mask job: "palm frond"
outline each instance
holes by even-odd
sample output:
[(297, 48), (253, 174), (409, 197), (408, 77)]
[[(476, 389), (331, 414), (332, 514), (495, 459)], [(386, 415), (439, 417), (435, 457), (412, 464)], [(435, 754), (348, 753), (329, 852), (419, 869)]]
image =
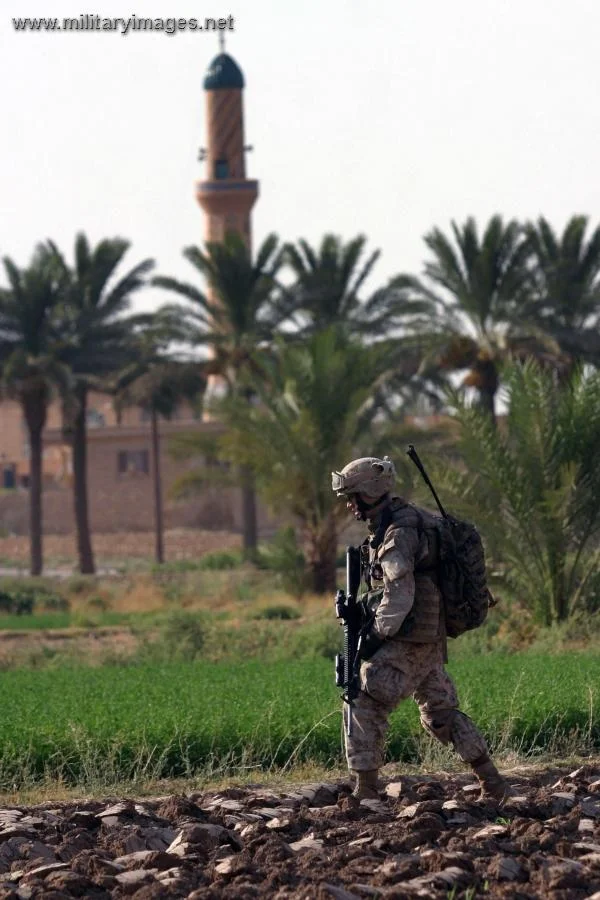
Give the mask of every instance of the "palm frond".
[(564, 619), (571, 610), (578, 587), (587, 576), (594, 542), (600, 531), (600, 511), (597, 501), (600, 480), (594, 460), (595, 447), (600, 446), (600, 383), (598, 376), (578, 372), (569, 384), (557, 389), (551, 373), (530, 360), (506, 366), (504, 377), (507, 415), (498, 430), (456, 391), (448, 395), (460, 433), (460, 461), (450, 465), (447, 456), (435, 470), (435, 478), (454, 509), (478, 522), (497, 560), (502, 562), (507, 578), (524, 606), (532, 609), (543, 623)]

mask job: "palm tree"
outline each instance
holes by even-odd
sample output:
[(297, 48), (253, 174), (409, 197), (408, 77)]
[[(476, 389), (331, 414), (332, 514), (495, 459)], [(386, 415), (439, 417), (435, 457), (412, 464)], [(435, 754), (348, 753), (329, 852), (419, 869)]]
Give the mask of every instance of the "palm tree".
[[(528, 262), (532, 251), (522, 229), (514, 219), (506, 224), (498, 214), (489, 221), (481, 239), (474, 219), (470, 217), (463, 226), (451, 225), (454, 242), (436, 227), (424, 237), (433, 258), (425, 263), (424, 280), (407, 275), (395, 279), (395, 287), (406, 294), (407, 298), (430, 304), (431, 323), (426, 338), (429, 348), (421, 368), (423, 374), (441, 369), (447, 371), (469, 369), (463, 385), (476, 389), (483, 408), (495, 419), (495, 400), (499, 385), (499, 363), (511, 351), (519, 351), (526, 336), (519, 328), (519, 318), (529, 281)], [(529, 338), (528, 351), (535, 348)]]
[(149, 321), (149, 316), (127, 316), (133, 294), (146, 284), (145, 276), (154, 266), (153, 260), (146, 259), (115, 281), (115, 274), (130, 246), (129, 242), (120, 238), (104, 239), (93, 249), (83, 233), (76, 236), (74, 269), (69, 267), (54, 244), (50, 244), (54, 259), (63, 274), (61, 300), (57, 321), (63, 343), (61, 358), (71, 373), (68, 391), (63, 393), (63, 432), (72, 445), (73, 461), (73, 490), (79, 569), (83, 574), (92, 574), (95, 570), (89, 523), (87, 472), (87, 401), (90, 390), (102, 390), (108, 378), (131, 362), (136, 350), (135, 336), (138, 328)]
[(523, 605), (543, 624), (562, 621), (577, 610), (597, 609), (597, 577), (600, 554), (598, 539), (600, 532), (600, 470), (596, 462), (600, 438), (600, 374), (577, 370), (570, 381), (557, 387), (552, 373), (531, 359), (523, 363), (512, 363), (503, 374), (507, 407), (506, 428), (494, 430), (489, 419), (457, 394), (454, 399), (461, 462), (453, 466), (446, 454), (433, 474), (440, 493), (456, 512), (477, 521), (495, 558), (503, 563), (505, 581)]
[(297, 245), (289, 243), (284, 248), (285, 257), (295, 276), (295, 282), (290, 291), (290, 308), (302, 324), (301, 334), (314, 334), (332, 325), (343, 324), (351, 334), (377, 338), (396, 325), (407, 313), (403, 295), (395, 290), (393, 280), (386, 288), (378, 289), (365, 301), (360, 294), (380, 256), (380, 250), (374, 251), (364, 260), (366, 238), (360, 235), (346, 243), (335, 235), (326, 234), (317, 250), (305, 240), (299, 240)]
[(42, 433), (46, 422), (48, 406), (52, 391), (58, 385), (65, 387), (67, 374), (58, 361), (60, 335), (54, 325), (53, 318), (59, 298), (60, 283), (48, 248), (39, 245), (28, 268), (20, 270), (10, 258), (5, 257), (3, 261), (9, 287), (0, 289), (0, 362), (2, 373), (2, 386), (6, 395), (20, 403), (27, 429), (30, 460), (30, 570), (32, 575), (40, 575), (43, 565), (42, 542)]
[[(228, 394), (251, 400), (252, 390), (248, 385), (248, 376), (258, 370), (256, 350), (269, 344), (280, 325), (290, 314), (289, 304), (277, 285), (276, 277), (282, 263), (277, 237), (271, 233), (258, 249), (254, 262), (244, 240), (236, 233), (229, 233), (223, 243), (207, 243), (205, 252), (194, 246), (184, 249), (184, 256), (207, 282), (209, 290), (207, 294), (194, 285), (166, 277), (154, 277), (153, 284), (175, 292), (190, 302), (185, 306), (168, 306), (162, 309), (162, 317), (175, 337), (195, 346), (208, 345), (214, 356), (206, 368), (224, 380)], [(256, 504), (252, 472), (246, 467), (241, 468), (244, 551), (249, 558), (255, 556), (257, 544)]]
[(584, 359), (600, 366), (600, 347), (598, 341), (598, 330), (600, 323), (600, 225), (595, 229), (586, 241), (586, 232), (589, 221), (587, 217), (579, 215), (570, 218), (560, 238), (545, 218), (540, 217), (535, 224), (529, 223), (526, 228), (533, 255), (533, 281), (531, 295), (525, 311), (531, 321), (557, 341), (562, 350), (574, 361)]
[(300, 523), (313, 590), (319, 594), (335, 588), (337, 543), (340, 523), (347, 520), (347, 510), (331, 490), (331, 471), (339, 469), (354, 456), (368, 450), (373, 438), (370, 427), (377, 409), (374, 399), (380, 380), (388, 369), (388, 361), (377, 347), (368, 348), (348, 338), (341, 329), (331, 328), (310, 337), (303, 343), (278, 341), (276, 357), (265, 364), (265, 377), (254, 384), (260, 403), (251, 406), (238, 397), (225, 404), (225, 414), (228, 430), (221, 439), (221, 450), (225, 457), (247, 464), (257, 473), (257, 486), (273, 510), (294, 518)]
[(206, 378), (198, 365), (193, 363), (183, 363), (158, 357), (148, 360), (135, 371), (124, 372), (116, 389), (116, 405), (118, 410), (128, 406), (137, 406), (147, 411), (150, 417), (152, 452), (152, 469), (154, 493), (155, 527), (155, 556), (157, 563), (162, 564), (164, 560), (163, 496), (162, 487), (160, 453), (160, 418), (171, 419), (184, 399), (193, 403), (206, 388)]

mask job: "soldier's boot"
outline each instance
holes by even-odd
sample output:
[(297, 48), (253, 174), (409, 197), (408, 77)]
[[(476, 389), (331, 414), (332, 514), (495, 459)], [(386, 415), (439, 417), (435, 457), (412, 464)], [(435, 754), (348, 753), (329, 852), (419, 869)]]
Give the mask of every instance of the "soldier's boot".
[(378, 770), (364, 770), (362, 771), (353, 771), (352, 773), (356, 778), (356, 784), (352, 795), (358, 800), (379, 799), (378, 786)]
[(492, 800), (500, 803), (512, 796), (512, 790), (510, 785), (506, 779), (499, 773), (496, 767), (489, 757), (486, 755), (471, 763), (472, 768), (481, 786), (480, 800)]

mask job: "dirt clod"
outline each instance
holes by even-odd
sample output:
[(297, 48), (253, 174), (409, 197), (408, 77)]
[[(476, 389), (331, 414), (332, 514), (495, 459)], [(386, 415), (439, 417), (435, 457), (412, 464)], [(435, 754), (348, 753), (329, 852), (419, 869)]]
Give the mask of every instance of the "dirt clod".
[(451, 892), (458, 897), (484, 892), (488, 900), (546, 897), (550, 900), (582, 900), (600, 894), (600, 826), (596, 807), (598, 767), (585, 766), (571, 773), (522, 777), (518, 787), (526, 801), (502, 810), (478, 802), (473, 793), (465, 790), (467, 776), (390, 779), (391, 789), (372, 804), (360, 803), (347, 793), (348, 783), (303, 785), (285, 793), (256, 787), (141, 802), (108, 800), (93, 806), (66, 802), (52, 808), (15, 808), (0, 811), (6, 828), (22, 828), (0, 843), (0, 900), (84, 897), (106, 900), (190, 897), (194, 900), (247, 900), (264, 897), (279, 900), (352, 900), (369, 897), (446, 899)]

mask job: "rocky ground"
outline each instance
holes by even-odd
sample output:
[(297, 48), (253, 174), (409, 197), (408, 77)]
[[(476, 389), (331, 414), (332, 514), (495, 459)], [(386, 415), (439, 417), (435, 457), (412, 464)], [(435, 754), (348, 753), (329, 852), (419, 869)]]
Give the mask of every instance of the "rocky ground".
[(572, 772), (548, 771), (542, 774), (512, 774), (510, 779), (517, 793), (502, 808), (476, 800), (478, 792), (468, 775), (410, 776), (389, 782), (380, 801), (355, 802), (348, 783), (304, 785), (285, 792), (255, 787), (140, 801), (84, 802), (0, 809), (0, 898), (133, 898), (140, 900), (187, 897), (195, 900), (261, 898), (308, 900), (360, 900), (365, 897), (470, 900), (477, 897), (562, 900), (600, 899), (600, 767), (586, 765)]

